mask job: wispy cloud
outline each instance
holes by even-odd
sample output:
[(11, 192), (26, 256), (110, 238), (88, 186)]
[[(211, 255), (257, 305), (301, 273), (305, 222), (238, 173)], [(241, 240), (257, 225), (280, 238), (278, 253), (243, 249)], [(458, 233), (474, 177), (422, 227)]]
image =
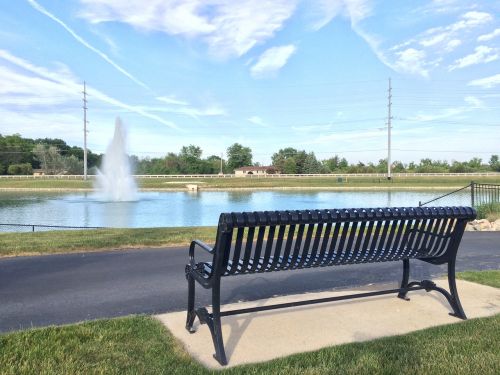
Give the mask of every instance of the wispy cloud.
[(451, 71), (469, 66), (478, 64), (491, 62), (499, 59), (500, 57), (497, 49), (485, 46), (477, 46), (474, 53), (468, 55), (456, 60), (453, 64), (449, 66), (448, 70)]
[(500, 74), (496, 74), (491, 76), (479, 79), (473, 80), (469, 82), (468, 81), (468, 86), (476, 86), (484, 88), (491, 88), (500, 85)]
[(422, 50), (418, 50), (414, 48), (409, 48), (402, 51), (396, 52), (397, 60), (393, 65), (396, 71), (418, 74), (427, 77), (428, 73), (426, 58), (426, 52)]
[[(429, 75), (430, 70), (440, 65), (445, 55), (453, 51), (464, 42), (462, 42), (465, 35), (478, 28), (489, 23), (493, 20), (493, 16), (486, 12), (480, 12), (475, 10), (463, 13), (458, 20), (448, 25), (430, 28), (422, 32), (415, 36), (388, 49), (388, 53), (384, 54), (386, 58), (386, 64), (397, 71), (402, 72), (420, 75), (426, 77)], [(479, 46), (474, 54), (457, 60), (448, 68), (452, 70), (479, 63), (493, 58), (490, 51), (484, 46)]]
[(227, 115), (226, 110), (217, 104), (211, 103), (210, 105), (200, 108), (194, 106), (188, 102), (184, 100), (179, 99), (174, 96), (162, 96), (155, 98), (159, 101), (167, 104), (167, 106), (163, 106), (159, 107), (156, 106), (142, 107), (149, 112), (158, 112), (171, 113), (188, 116), (197, 119), (204, 116), (223, 116)]
[(171, 35), (177, 35), (189, 38), (197, 38), (206, 43), (213, 54), (225, 58), (244, 55), (253, 47), (273, 37), (276, 33), (293, 14), (298, 0), (264, 0), (260, 1), (248, 0), (235, 1), (231, 0), (197, 0), (175, 1), (151, 0), (145, 5), (141, 2), (132, 2), (128, 0), (79, 0), (84, 5), (80, 15), (92, 23), (111, 22), (122, 22), (141, 30), (161, 32)]
[(189, 105), (189, 103), (183, 100), (178, 99), (174, 96), (160, 96), (155, 98), (158, 99), (156, 100), (169, 104), (174, 105), (178, 105), (185, 106)]
[[(4, 66), (1, 71), (5, 75), (15, 84), (9, 85), (2, 85), (1, 96), (1, 103), (20, 104), (17, 102), (22, 102), (26, 105), (53, 105), (66, 103), (71, 100), (80, 99), (81, 85), (68, 69), (63, 67), (56, 71), (52, 71), (43, 67), (39, 67), (4, 50), (0, 50), (0, 58), (17, 67), (17, 70), (12, 69)], [(137, 114), (160, 123), (174, 129), (179, 129), (177, 125), (154, 114), (148, 112), (139, 107), (127, 104), (89, 86), (87, 92), (94, 99)]]
[(427, 122), (446, 119), (479, 109), (484, 108), (484, 103), (478, 98), (474, 96), (467, 96), (463, 99), (467, 105), (465, 105), (454, 107), (446, 108), (436, 113), (418, 113), (417, 115), (411, 116), (405, 119), (405, 120), (421, 122)]
[(269, 48), (259, 57), (257, 61), (250, 69), (252, 76), (257, 77), (261, 77), (268, 76), (273, 74), (282, 68), (287, 62), (291, 56), (295, 53), (296, 49), (294, 45), (291, 44), (289, 45)]
[(258, 116), (253, 116), (247, 119), (247, 120), (252, 123), (261, 126), (269, 126)]
[(490, 33), (486, 34), (480, 35), (477, 39), (478, 42), (482, 42), (489, 41), (499, 36), (500, 36), (500, 28), (496, 28), (495, 30)]
[(87, 48), (95, 53), (112, 66), (121, 73), (137, 84), (147, 89), (149, 89), (147, 85), (135, 77), (130, 73), (111, 59), (104, 53), (95, 47), (93, 46), (80, 36), (64, 22), (48, 11), (42, 6), (34, 0), (27, 0), (30, 5), (36, 10), (54, 21), (64, 28), (70, 35), (81, 44)]
[(326, 25), (337, 16), (341, 15), (346, 18), (350, 19), (353, 24), (357, 24), (362, 20), (370, 16), (373, 10), (373, 0), (316, 0), (311, 2), (313, 16), (315, 20), (313, 23), (313, 29), (318, 30)]

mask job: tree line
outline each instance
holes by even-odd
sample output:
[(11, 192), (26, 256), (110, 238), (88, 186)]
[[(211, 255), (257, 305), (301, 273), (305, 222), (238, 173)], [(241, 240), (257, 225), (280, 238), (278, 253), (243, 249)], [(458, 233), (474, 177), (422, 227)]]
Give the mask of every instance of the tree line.
[[(83, 174), (83, 148), (76, 146), (69, 146), (64, 140), (55, 138), (31, 139), (22, 137), (18, 134), (6, 136), (0, 135), (0, 174), (21, 175), (33, 174), (33, 170), (40, 169), (46, 174)], [(348, 173), (387, 173), (387, 159), (381, 159), (376, 163), (351, 163), (337, 155), (323, 160), (318, 160), (315, 153), (293, 148), (284, 148), (274, 153), (271, 158), (273, 167), (278, 171), (285, 174)], [(217, 174), (221, 172), (221, 156), (211, 155), (204, 158), (202, 148), (194, 145), (182, 146), (178, 153), (169, 152), (166, 156), (155, 158), (147, 157), (143, 158), (133, 155), (130, 158), (136, 174)], [(397, 173), (439, 173), (500, 172), (500, 161), (498, 155), (492, 155), (486, 163), (480, 158), (473, 158), (468, 161), (444, 161), (426, 158), (416, 162), (404, 163), (396, 160), (392, 165), (392, 172)], [(247, 166), (260, 166), (254, 162), (251, 148), (235, 143), (226, 149), (226, 158), (222, 160), (222, 173), (233, 173), (236, 168)], [(95, 168), (99, 167), (103, 155), (88, 150), (87, 158), (90, 175), (95, 173)]]

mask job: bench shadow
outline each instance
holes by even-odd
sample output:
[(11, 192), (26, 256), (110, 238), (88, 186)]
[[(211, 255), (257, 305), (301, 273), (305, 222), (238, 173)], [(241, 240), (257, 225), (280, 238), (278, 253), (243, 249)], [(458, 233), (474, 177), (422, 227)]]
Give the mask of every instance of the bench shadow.
[[(225, 349), (228, 360), (230, 360), (239, 342), (254, 319), (265, 318), (271, 316), (278, 316), (286, 313), (291, 310), (289, 308), (275, 310), (256, 312), (234, 316), (222, 320), (222, 326), (229, 327), (229, 333), (225, 339)], [(297, 312), (309, 310), (330, 304), (352, 305), (368, 301), (381, 300), (393, 298), (397, 298), (396, 294), (392, 295), (384, 295), (365, 298), (358, 300), (349, 300), (328, 302), (317, 305), (310, 305), (294, 307), (292, 311)], [(442, 313), (453, 312), (445, 297), (438, 292), (433, 292), (417, 291), (409, 294), (409, 297), (416, 294), (425, 295), (426, 298), (430, 297), (441, 305), (446, 310)], [(376, 290), (381, 290), (375, 285), (370, 285), (360, 288), (356, 288), (356, 292)], [(270, 298), (260, 300), (256, 303), (251, 306), (259, 307), (263, 306), (272, 299)], [(358, 332), (359, 338), (364, 340), (370, 337)], [(401, 300), (402, 303), (411, 303), (411, 300), (407, 301)]]

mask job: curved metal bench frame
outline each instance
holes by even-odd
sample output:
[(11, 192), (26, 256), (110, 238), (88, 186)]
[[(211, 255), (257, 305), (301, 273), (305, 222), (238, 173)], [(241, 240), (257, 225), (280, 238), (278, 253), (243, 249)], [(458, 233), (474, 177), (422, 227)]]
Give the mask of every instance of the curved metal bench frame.
[[(215, 349), (215, 358), (222, 366), (227, 364), (221, 328), (221, 317), (232, 315), (348, 299), (398, 293), (398, 297), (407, 300), (407, 293), (416, 290), (437, 291), (445, 296), (453, 310), (450, 314), (461, 319), (466, 319), (457, 291), (455, 277), (456, 254), (467, 222), (476, 218), (476, 211), (470, 207), (402, 207), (398, 208), (380, 208), (224, 213), (220, 215), (215, 246), (211, 247), (198, 240), (192, 241), (189, 250), (189, 261), (185, 270), (188, 286), (188, 302), (186, 328), (190, 333), (194, 333), (193, 324), (197, 315), (201, 324), (207, 324), (210, 329)], [(403, 275), (400, 288), (304, 301), (225, 311), (220, 310), (220, 289), (222, 277), (257, 273), (361, 263), (369, 263), (399, 260), (403, 261)], [(448, 274), (449, 292), (429, 280), (409, 281), (410, 259), (418, 259), (435, 265), (448, 264)], [(204, 288), (212, 290), (212, 313), (204, 307), (195, 309), (195, 280)], [(203, 250), (212, 256), (212, 262), (195, 262), (195, 248)]]

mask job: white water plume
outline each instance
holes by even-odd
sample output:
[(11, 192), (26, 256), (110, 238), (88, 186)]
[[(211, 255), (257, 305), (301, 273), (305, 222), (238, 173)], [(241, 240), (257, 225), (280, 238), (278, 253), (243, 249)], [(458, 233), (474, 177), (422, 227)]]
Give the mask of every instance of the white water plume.
[(126, 134), (120, 118), (116, 117), (115, 130), (113, 138), (107, 148), (101, 164), (101, 170), (97, 171), (95, 187), (102, 200), (109, 201), (133, 201), (137, 200), (137, 186), (133, 176), (129, 158), (126, 152)]

